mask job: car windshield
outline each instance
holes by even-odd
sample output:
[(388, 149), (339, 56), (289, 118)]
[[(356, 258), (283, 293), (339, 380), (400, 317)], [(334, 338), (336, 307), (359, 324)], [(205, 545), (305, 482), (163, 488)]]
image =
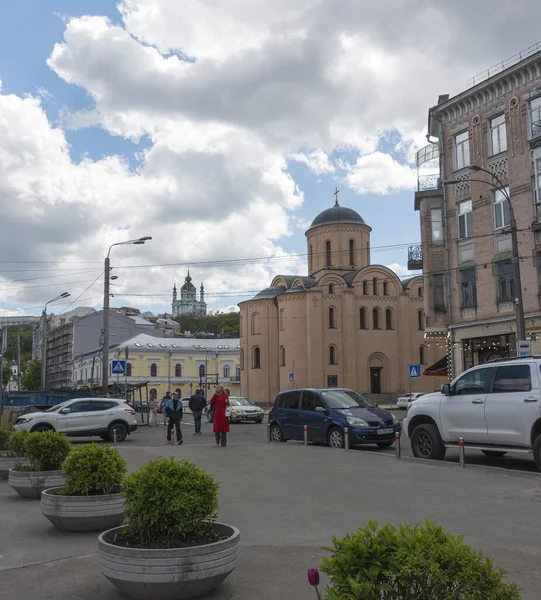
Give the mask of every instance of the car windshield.
[(329, 408), (334, 409), (345, 409), (361, 407), (364, 408), (370, 406), (366, 399), (360, 394), (352, 390), (327, 390), (321, 392)]
[(241, 397), (233, 397), (235, 398), (230, 398), (230, 402), (232, 405), (239, 406), (250, 406), (253, 404), (245, 398)]
[(46, 410), (45, 412), (55, 412), (59, 410), (68, 404), (68, 402), (63, 402), (63, 403), (56, 405)]

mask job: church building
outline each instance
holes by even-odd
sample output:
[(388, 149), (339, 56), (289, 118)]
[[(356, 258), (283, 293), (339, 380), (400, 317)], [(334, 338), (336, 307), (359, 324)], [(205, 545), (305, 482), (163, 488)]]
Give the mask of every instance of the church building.
[[(303, 387), (347, 387), (366, 394), (391, 394), (434, 391), (447, 381), (437, 377), (422, 376), (426, 367), (447, 354), (446, 346), (425, 340), (423, 300), (423, 276), (417, 276), (403, 282), (386, 266), (370, 264), (370, 228), (356, 211), (339, 205), (338, 199), (334, 206), (322, 212), (315, 218), (307, 232), (308, 275), (277, 275), (268, 287), (249, 300), (240, 303), (241, 371), (241, 393), (253, 402), (270, 403), (279, 391)], [(420, 377), (410, 379), (410, 365), (420, 365), (412, 371), (415, 376), (420, 370)]]
[(199, 301), (197, 298), (197, 292), (195, 286), (191, 283), (192, 281), (188, 270), (185, 282), (180, 291), (180, 300), (178, 299), (176, 283), (173, 288), (172, 311), (173, 317), (180, 316), (206, 316), (207, 308), (204, 298), (204, 286), (201, 282)]

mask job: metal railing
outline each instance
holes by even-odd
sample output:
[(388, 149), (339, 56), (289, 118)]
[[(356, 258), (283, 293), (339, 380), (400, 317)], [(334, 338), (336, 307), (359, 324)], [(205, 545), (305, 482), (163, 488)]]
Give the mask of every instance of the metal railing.
[(531, 126), (532, 132), (532, 139), (535, 139), (541, 137), (541, 120), (537, 120), (539, 121), (534, 121)]

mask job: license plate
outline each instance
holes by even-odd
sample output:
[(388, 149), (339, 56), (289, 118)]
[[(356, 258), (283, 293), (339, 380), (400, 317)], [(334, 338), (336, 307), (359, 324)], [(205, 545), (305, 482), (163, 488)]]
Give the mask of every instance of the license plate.
[(384, 435), (391, 434), (393, 433), (393, 429), (389, 428), (387, 429), (381, 429), (377, 430), (377, 435)]

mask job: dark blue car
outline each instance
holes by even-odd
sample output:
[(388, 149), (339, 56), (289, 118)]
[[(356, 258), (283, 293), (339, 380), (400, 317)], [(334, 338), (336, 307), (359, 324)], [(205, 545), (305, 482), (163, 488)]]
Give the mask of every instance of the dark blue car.
[(344, 446), (344, 429), (348, 427), (349, 445), (376, 444), (380, 447), (388, 447), (393, 444), (397, 432), (401, 431), (401, 426), (397, 419), (388, 411), (372, 405), (360, 394), (350, 389), (331, 388), (327, 389), (297, 389), (279, 393), (269, 414), (271, 441), (304, 440), (304, 425), (308, 426), (308, 441), (328, 444), (331, 448), (340, 448)]

